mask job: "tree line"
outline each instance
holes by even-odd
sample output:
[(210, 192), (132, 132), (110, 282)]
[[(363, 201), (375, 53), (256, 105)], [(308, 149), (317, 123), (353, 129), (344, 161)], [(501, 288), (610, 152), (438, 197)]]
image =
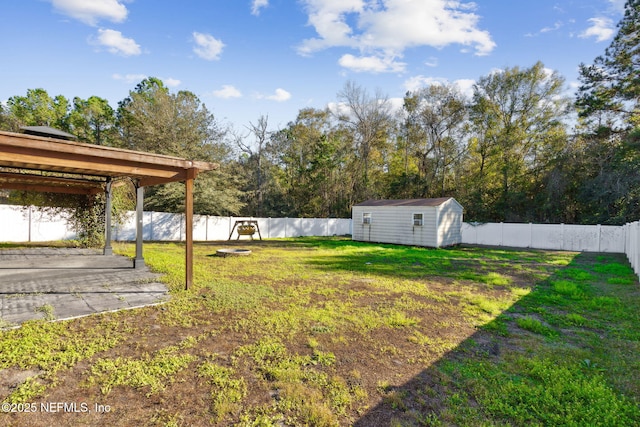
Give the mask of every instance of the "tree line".
[[(607, 50), (590, 65), (580, 64), (580, 87), (574, 96), (566, 96), (564, 78), (539, 62), (527, 67), (512, 67), (478, 78), (469, 96), (453, 84), (434, 84), (405, 93), (401, 110), (394, 110), (389, 99), (381, 91), (371, 92), (351, 80), (337, 93), (337, 102), (332, 109), (303, 108), (284, 128), (270, 131), (266, 115), (238, 130), (220, 124), (195, 94), (184, 90), (172, 94), (159, 78), (144, 79), (114, 110), (104, 98), (68, 99), (62, 96), (51, 97), (44, 89), (28, 90), (26, 95), (11, 97), (0, 109), (0, 129), (15, 131), (26, 125), (47, 125), (75, 134), (81, 142), (141, 150), (219, 163), (219, 172), (202, 174), (196, 182), (194, 211), (201, 214), (306, 217), (349, 217), (352, 205), (368, 199), (393, 199), (453, 196), (464, 206), (466, 221), (620, 224), (640, 218), (639, 129), (640, 69), (639, 26), (640, 0), (628, 0), (616, 35)], [(184, 187), (176, 183), (148, 189), (146, 209), (181, 211)]]

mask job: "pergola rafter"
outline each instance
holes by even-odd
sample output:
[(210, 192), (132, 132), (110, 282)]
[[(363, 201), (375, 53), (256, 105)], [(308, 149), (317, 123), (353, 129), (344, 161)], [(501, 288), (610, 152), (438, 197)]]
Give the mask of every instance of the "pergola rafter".
[(217, 164), (162, 155), (74, 142), (62, 139), (0, 131), (0, 189), (77, 194), (95, 194), (105, 192), (107, 196), (106, 240), (105, 254), (110, 253), (110, 204), (111, 188), (114, 183), (130, 178), (137, 189), (136, 206), (137, 220), (136, 257), (134, 261), (135, 268), (144, 265), (142, 254), (142, 214), (143, 188), (147, 186), (177, 182), (185, 182), (186, 252), (186, 287), (191, 286), (193, 270), (193, 183), (199, 172), (217, 169)]

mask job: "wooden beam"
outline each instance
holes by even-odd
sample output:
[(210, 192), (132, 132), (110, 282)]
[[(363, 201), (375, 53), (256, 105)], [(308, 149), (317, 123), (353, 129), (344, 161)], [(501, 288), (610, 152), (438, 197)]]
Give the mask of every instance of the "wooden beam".
[(186, 274), (185, 281), (185, 289), (187, 290), (193, 285), (193, 184), (197, 174), (197, 169), (189, 169), (187, 172), (187, 178), (185, 181), (185, 238), (185, 270)]
[(7, 182), (7, 183), (0, 182), (0, 188), (10, 190), (27, 191), (47, 193), (57, 193), (70, 194), (89, 195), (96, 194), (102, 191), (100, 188), (91, 188), (64, 186), (48, 185), (44, 184), (12, 183)]
[[(143, 186), (157, 185), (186, 180), (186, 172), (191, 169), (202, 171), (214, 170), (218, 168), (217, 164), (200, 161), (195, 161), (152, 153), (140, 152), (58, 139), (0, 131), (0, 167), (6, 167), (74, 174), (116, 178), (129, 177), (137, 180)], [(88, 184), (81, 187), (91, 186)]]
[(54, 176), (40, 175), (25, 173), (20, 173), (0, 172), (0, 182), (20, 182), (56, 184), (60, 184), (62, 186), (84, 186), (82, 187), (94, 186), (97, 188), (101, 188), (106, 181), (101, 181), (88, 179), (84, 179), (81, 177), (70, 177)]
[(57, 171), (103, 176), (140, 176), (172, 178), (184, 170), (177, 168), (159, 167), (154, 168), (142, 163), (119, 161), (105, 161), (74, 155), (64, 155), (64, 153), (45, 153), (20, 147), (11, 147), (1, 151), (0, 165), (9, 167)]
[[(41, 150), (53, 153), (61, 153), (74, 154), (80, 156), (91, 156), (103, 159), (116, 160), (124, 160), (128, 162), (138, 162), (152, 165), (167, 166), (179, 169), (186, 169), (195, 166), (192, 161), (176, 157), (144, 152), (135, 151), (91, 144), (81, 143), (66, 140), (43, 137), (0, 131), (0, 152), (4, 151), (3, 146), (10, 147), (24, 147), (30, 150)], [(206, 164), (206, 162), (200, 162)]]

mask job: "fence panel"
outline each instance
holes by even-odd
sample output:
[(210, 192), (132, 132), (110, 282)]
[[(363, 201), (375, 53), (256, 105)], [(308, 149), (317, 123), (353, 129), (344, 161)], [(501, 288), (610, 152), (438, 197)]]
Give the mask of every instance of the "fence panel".
[(531, 228), (531, 243), (530, 247), (533, 248), (553, 250), (563, 250), (563, 224), (533, 224)]
[(0, 227), (2, 228), (0, 241), (15, 242), (25, 242), (30, 241), (30, 222), (29, 220), (30, 210), (17, 206), (12, 206), (2, 205), (0, 208), (0, 217), (3, 224), (10, 224), (10, 226)]
[(602, 252), (621, 253), (625, 253), (625, 226), (601, 226), (600, 237), (600, 244), (599, 251)]
[(143, 217), (143, 236), (145, 239), (161, 241), (181, 241), (184, 237), (184, 217), (180, 214), (176, 214), (160, 212), (144, 212)]
[(563, 249), (571, 251), (582, 251), (597, 252), (599, 244), (597, 226), (573, 225), (565, 225), (563, 238), (564, 240)]
[(531, 247), (531, 224), (523, 224), (503, 223), (501, 228), (502, 236), (502, 246), (527, 247)]
[(207, 233), (206, 240), (226, 240), (229, 236), (232, 226), (230, 217), (207, 216)]
[(502, 224), (496, 223), (488, 223), (476, 227), (476, 243), (482, 245), (503, 246), (502, 233)]
[(351, 227), (352, 223), (350, 219), (331, 218), (327, 220), (327, 231), (326, 236), (337, 236), (348, 235), (352, 234), (352, 229)]
[(31, 242), (43, 242), (55, 240), (65, 240), (77, 238), (77, 233), (70, 227), (64, 215), (52, 215), (45, 213), (37, 212), (32, 210), (28, 218), (30, 220), (29, 229), (29, 237)]

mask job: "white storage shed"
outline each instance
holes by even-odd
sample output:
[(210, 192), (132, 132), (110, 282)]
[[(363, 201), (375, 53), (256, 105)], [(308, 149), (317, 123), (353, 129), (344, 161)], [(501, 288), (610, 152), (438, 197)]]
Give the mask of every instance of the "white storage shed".
[(463, 208), (453, 197), (442, 198), (390, 200), (369, 200), (353, 206), (352, 211), (352, 240), (361, 241), (430, 247), (441, 247), (461, 244), (461, 228), (463, 220)]

